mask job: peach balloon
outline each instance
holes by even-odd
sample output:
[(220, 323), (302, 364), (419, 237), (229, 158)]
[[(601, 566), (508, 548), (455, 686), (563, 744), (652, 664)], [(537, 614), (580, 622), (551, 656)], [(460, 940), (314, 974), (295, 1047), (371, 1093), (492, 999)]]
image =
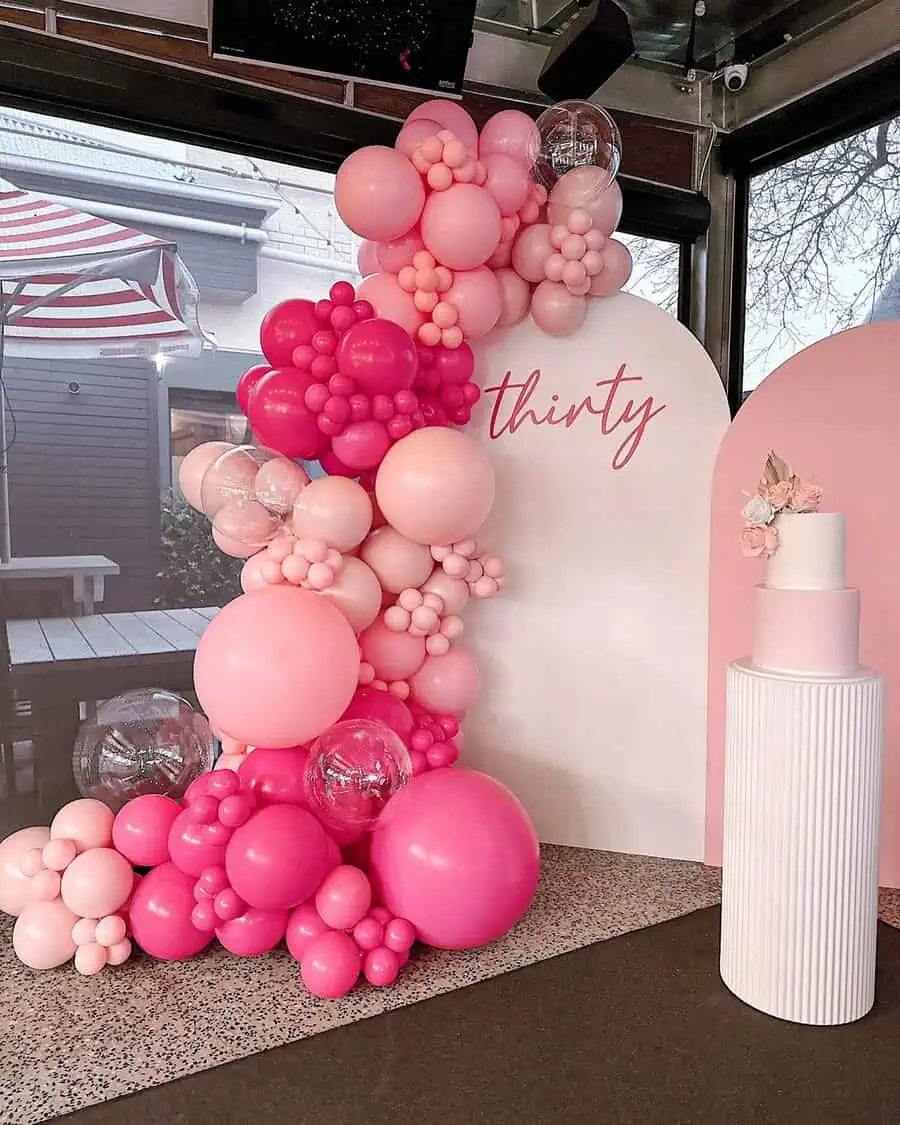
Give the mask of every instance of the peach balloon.
[(534, 321), (541, 329), (551, 335), (566, 336), (575, 332), (583, 323), (586, 313), (586, 300), (584, 296), (572, 294), (563, 283), (544, 279), (537, 287), (532, 295), (531, 314)]
[(466, 339), (477, 339), (483, 337), (496, 325), (503, 310), (503, 289), (493, 271), (485, 266), (475, 269), (455, 273), (453, 283), (444, 296), (444, 301), (457, 310), (458, 324)]
[(241, 571), (240, 581), (243, 592), (247, 593), (265, 587), (268, 583), (263, 572), (267, 563), (271, 561), (267, 553), (263, 551), (250, 557), (245, 563)]
[(21, 862), (26, 853), (37, 850), (42, 850), (51, 837), (47, 827), (28, 827), (13, 833), (0, 842), (0, 911), (16, 917), (28, 903), (30, 879), (21, 869)]
[(551, 226), (564, 225), (570, 213), (576, 209), (583, 209), (589, 214), (593, 222), (593, 228), (608, 236), (616, 229), (621, 218), (623, 206), (622, 192), (618, 182), (608, 183), (608, 170), (592, 165), (574, 168), (559, 179), (550, 192), (547, 208), (547, 219)]
[(503, 216), (513, 216), (519, 212), (531, 194), (532, 184), (528, 169), (522, 161), (504, 153), (495, 153), (482, 157), (487, 174), (485, 189), (492, 195)]
[(224, 607), (210, 623), (198, 644), (194, 665), (195, 693), (212, 726), (247, 744), (277, 748), (297, 746), (317, 736), (340, 718), (353, 696), (358, 682), (359, 652), (355, 634), (343, 614), (327, 600), (310, 591), (279, 585), (242, 595)]
[(538, 283), (545, 278), (545, 263), (553, 255), (554, 250), (550, 242), (551, 227), (547, 224), (541, 223), (526, 227), (518, 236), (513, 246), (511, 262), (516, 273), (527, 282)]
[(488, 155), (501, 153), (514, 157), (530, 170), (539, 155), (541, 144), (540, 132), (534, 120), (519, 110), (502, 110), (491, 117), (482, 128), (479, 143), (479, 156), (484, 160)]
[(236, 558), (248, 558), (260, 551), (260, 545), (247, 544), (224, 535), (215, 526), (212, 530), (212, 539), (218, 549), (228, 556)]
[(195, 447), (183, 459), (179, 468), (178, 477), (179, 488), (187, 503), (198, 511), (202, 511), (201, 492), (201, 485), (205, 472), (221, 455), (235, 447), (229, 442), (207, 442)]
[(362, 545), (360, 557), (372, 570), (383, 588), (391, 593), (398, 594), (406, 588), (417, 588), (430, 576), (435, 564), (428, 547), (407, 538), (391, 526), (385, 526), (372, 532)]
[(469, 599), (469, 591), (467, 583), (461, 579), (451, 577), (441, 568), (436, 568), (422, 587), (423, 593), (433, 593), (442, 599), (444, 613), (448, 615), (457, 615), (461, 614)]
[(451, 131), (455, 136), (472, 155), (478, 156), (479, 137), (477, 128), (471, 116), (458, 102), (441, 99), (434, 99), (420, 104), (408, 116), (407, 125), (422, 119), (437, 123), (443, 129)]
[(249, 547), (254, 552), (259, 550), (274, 537), (280, 526), (279, 519), (257, 500), (238, 500), (226, 504), (217, 510), (214, 519), (214, 529), (227, 543), (237, 543)]
[(366, 277), (357, 289), (357, 300), (369, 302), (373, 307), (377, 316), (395, 322), (405, 329), (411, 336), (415, 337), (419, 328), (424, 321), (424, 314), (416, 308), (413, 296), (401, 288), (395, 276), (382, 272)]
[(71, 933), (79, 918), (58, 898), (51, 901), (32, 902), (26, 905), (20, 914), (13, 930), (13, 948), (19, 960), (28, 967), (37, 970), (54, 969), (74, 957), (76, 946)]
[(378, 678), (388, 681), (405, 680), (420, 669), (426, 657), (425, 638), (405, 633), (395, 633), (388, 629), (380, 617), (360, 635), (359, 642), (363, 660), (372, 665)]
[(592, 280), (589, 293), (593, 296), (600, 297), (610, 296), (622, 289), (630, 279), (633, 267), (633, 259), (630, 251), (625, 244), (616, 239), (610, 239), (602, 251), (604, 267)]
[(429, 138), (437, 135), (443, 128), (438, 122), (424, 117), (419, 117), (408, 121), (401, 129), (395, 142), (395, 147), (405, 155), (409, 157), (421, 143)]
[(428, 656), (419, 671), (410, 678), (411, 697), (416, 702), (438, 714), (449, 714), (459, 717), (468, 709), (477, 697), (480, 686), (480, 678), (477, 663), (471, 652), (456, 642), (445, 655)]
[(432, 193), (426, 202), (421, 221), (421, 234), (425, 246), (441, 264), (453, 270), (471, 270), (484, 264), (497, 249), (501, 233), (501, 212), (495, 200), (485, 189), (474, 184), (457, 183), (446, 190)]
[(284, 457), (278, 456), (264, 463), (259, 469), (254, 482), (256, 499), (269, 510), (284, 517), (290, 513), (297, 498), (304, 487), (309, 484), (310, 478), (303, 468)]
[(462, 432), (445, 428), (430, 427), (415, 431), (395, 444), (387, 453), (376, 475), (376, 496), (379, 506), (388, 522), (402, 534), (416, 542), (432, 545), (450, 544), (473, 536), (487, 519), (494, 501), (495, 483), (493, 468), (484, 449)]
[(360, 275), (364, 277), (378, 272), (380, 268), (377, 255), (377, 243), (372, 241), (364, 240), (361, 244), (357, 256), (357, 267)]
[(259, 461), (247, 450), (236, 446), (224, 452), (212, 463), (204, 474), (201, 484), (201, 510), (212, 518), (223, 507), (229, 503), (252, 497), (255, 492), (255, 480), (260, 468)]
[(414, 255), (425, 248), (417, 227), (400, 238), (388, 242), (378, 243), (376, 247), (376, 255), (379, 268), (388, 273), (399, 274), (402, 269), (412, 265)]
[(130, 896), (133, 888), (133, 870), (128, 860), (112, 848), (93, 848), (77, 856), (65, 870), (62, 876), (61, 895), (65, 905), (78, 916), (86, 918), (102, 918), (118, 911)]
[(359, 633), (373, 623), (381, 609), (382, 589), (378, 579), (372, 569), (365, 563), (354, 557), (346, 557), (336, 582), (321, 592), (320, 596), (328, 599), (345, 617), (355, 632)]
[(88, 798), (74, 800), (64, 805), (57, 813), (50, 824), (50, 839), (71, 839), (79, 853), (90, 848), (105, 848), (111, 846), (114, 815), (111, 809), (100, 801)]
[(527, 315), (530, 307), (531, 297), (531, 290), (527, 282), (514, 270), (510, 268), (502, 268), (495, 271), (495, 276), (500, 286), (503, 300), (502, 310), (497, 322), (497, 326), (506, 327), (521, 322)]
[(341, 552), (351, 550), (360, 544), (369, 532), (373, 518), (373, 508), (368, 494), (357, 482), (343, 476), (326, 476), (313, 481), (302, 491), (294, 505), (292, 527), (298, 539), (319, 540)]
[(420, 175), (404, 154), (393, 148), (377, 145), (358, 149), (343, 161), (336, 176), (334, 190), (335, 206), (345, 225), (362, 238), (378, 241), (389, 241), (405, 234), (416, 224), (425, 201), (425, 190)]

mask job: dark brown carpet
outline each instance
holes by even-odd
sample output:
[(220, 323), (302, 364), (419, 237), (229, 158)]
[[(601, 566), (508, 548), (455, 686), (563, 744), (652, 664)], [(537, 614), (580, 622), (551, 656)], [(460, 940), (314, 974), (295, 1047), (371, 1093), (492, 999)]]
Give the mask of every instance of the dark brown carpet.
[(879, 1000), (873, 1013), (857, 1024), (839, 1029), (811, 1029), (781, 1023), (745, 1007), (724, 989), (717, 974), (719, 911), (714, 908), (603, 943), (464, 989), (64, 1118), (69, 1125), (465, 1125), (696, 1125), (896, 1125), (900, 1120), (900, 932), (882, 925), (879, 937)]

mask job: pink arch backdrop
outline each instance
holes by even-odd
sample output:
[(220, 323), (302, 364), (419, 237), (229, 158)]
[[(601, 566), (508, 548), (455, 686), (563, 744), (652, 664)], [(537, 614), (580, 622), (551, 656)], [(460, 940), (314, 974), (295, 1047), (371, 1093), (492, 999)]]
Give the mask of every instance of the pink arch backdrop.
[(749, 397), (725, 437), (716, 464), (712, 504), (710, 591), (710, 644), (706, 859), (710, 864), (721, 864), (724, 763), (725, 670), (729, 662), (749, 653), (752, 633), (752, 587), (764, 578), (764, 562), (742, 558), (739, 545), (744, 490), (753, 490), (768, 450), (773, 447), (803, 475), (824, 488), (823, 510), (844, 511), (848, 526), (847, 583), (862, 590), (861, 662), (883, 673), (887, 684), (886, 761), (880, 880), (883, 885), (900, 886), (900, 513), (894, 492), (900, 477), (900, 323), (887, 322), (851, 329), (808, 348), (782, 365)]

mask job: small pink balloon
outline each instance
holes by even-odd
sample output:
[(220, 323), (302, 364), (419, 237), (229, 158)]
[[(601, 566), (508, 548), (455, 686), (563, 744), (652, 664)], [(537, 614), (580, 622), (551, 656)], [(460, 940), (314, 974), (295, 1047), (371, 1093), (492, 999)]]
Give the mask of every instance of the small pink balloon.
[(534, 120), (518, 110), (503, 110), (493, 115), (482, 128), (479, 143), (479, 154), (483, 161), (488, 155), (501, 153), (513, 157), (530, 170), (539, 155), (541, 144), (540, 132)]
[(97, 942), (106, 947), (110, 947), (126, 939), (127, 927), (124, 919), (119, 915), (110, 915), (99, 920), (96, 926), (95, 936)]
[(469, 591), (467, 583), (460, 578), (451, 577), (441, 568), (436, 568), (431, 576), (422, 587), (423, 593), (432, 593), (440, 597), (444, 605), (444, 612), (449, 615), (458, 615), (462, 612), (469, 600)]
[(610, 239), (602, 251), (603, 269), (591, 279), (590, 295), (600, 297), (610, 296), (622, 289), (631, 277), (633, 262), (631, 252), (625, 244), (616, 239)]
[(371, 664), (377, 677), (386, 681), (402, 680), (406, 679), (420, 669), (426, 657), (425, 638), (414, 636), (408, 633), (397, 633), (389, 630), (380, 617), (367, 629), (360, 634), (359, 643), (363, 660)]
[(306, 805), (305, 775), (309, 753), (303, 746), (276, 750), (258, 748), (248, 755), (238, 769), (238, 774), (242, 788), (254, 796), (259, 807), (275, 804)]
[(42, 853), (42, 861), (45, 866), (52, 871), (61, 872), (71, 863), (77, 854), (77, 848), (72, 840), (51, 840), (45, 846)]
[(123, 964), (130, 958), (132, 951), (132, 944), (127, 938), (110, 946), (107, 951), (108, 964), (112, 966), (118, 966)]
[(75, 954), (76, 946), (72, 934), (78, 918), (60, 898), (49, 901), (31, 902), (24, 906), (16, 921), (13, 931), (13, 949), (19, 960), (28, 967), (37, 970), (44, 970), (57, 967), (69, 961)]
[(565, 225), (572, 211), (583, 210), (591, 217), (594, 229), (605, 235), (610, 235), (616, 228), (621, 218), (623, 201), (620, 185), (615, 181), (608, 185), (608, 170), (591, 165), (574, 168), (561, 177), (553, 187), (548, 198), (547, 213), (548, 222), (552, 225)]
[(355, 557), (346, 557), (336, 581), (320, 593), (340, 610), (357, 634), (369, 626), (377, 617), (381, 609), (382, 591), (378, 579), (370, 567)]
[(360, 246), (357, 257), (357, 266), (359, 273), (362, 277), (366, 277), (372, 274), (379, 272), (380, 267), (377, 255), (377, 243), (369, 240), (364, 240)]
[(226, 541), (239, 543), (257, 551), (273, 538), (279, 528), (279, 520), (276, 516), (256, 500), (244, 500), (239, 502), (225, 504), (216, 512), (214, 530)]
[(326, 877), (315, 896), (315, 905), (320, 916), (329, 927), (336, 930), (352, 930), (366, 915), (371, 904), (372, 892), (368, 877), (361, 869), (350, 865), (341, 865), (333, 869)]
[(195, 447), (183, 459), (178, 471), (179, 488), (186, 502), (197, 510), (202, 512), (201, 487), (203, 477), (209, 467), (226, 452), (235, 447), (229, 442), (208, 442)]
[(401, 288), (395, 275), (383, 272), (378, 272), (365, 278), (357, 289), (357, 299), (368, 301), (372, 306), (377, 316), (397, 323), (412, 336), (416, 335), (419, 327), (424, 321), (424, 314), (417, 309), (412, 295)]
[(356, 470), (363, 471), (376, 468), (380, 464), (391, 445), (391, 437), (384, 423), (373, 419), (368, 419), (362, 421), (350, 423), (341, 433), (332, 439), (332, 447), (336, 456), (346, 465)]
[(478, 155), (479, 136), (477, 128), (472, 118), (460, 103), (443, 99), (433, 99), (425, 102), (416, 107), (407, 118), (407, 126), (413, 122), (424, 119), (429, 122), (436, 122), (442, 130), (449, 130), (463, 145), (468, 152), (474, 156)]
[(274, 457), (261, 466), (254, 481), (256, 498), (270, 511), (281, 517), (289, 515), (299, 494), (309, 483), (310, 477), (300, 466), (284, 457)]
[(416, 702), (438, 714), (462, 715), (471, 705), (477, 696), (480, 686), (480, 678), (477, 663), (471, 651), (456, 642), (445, 655), (427, 657), (421, 669), (410, 678), (412, 697)]
[(80, 974), (86, 976), (96, 975), (106, 966), (108, 959), (107, 949), (95, 942), (77, 947), (74, 962), (76, 971)]
[(364, 974), (368, 983), (376, 987), (386, 987), (395, 982), (402, 965), (397, 954), (385, 946), (380, 946), (366, 954), (363, 965)]
[(195, 811), (190, 805), (177, 816), (173, 822), (167, 839), (168, 853), (173, 863), (186, 874), (199, 876), (205, 868), (221, 866), (224, 862), (228, 836), (217, 823), (199, 823), (195, 817)]
[(76, 945), (79, 946), (90, 944), (96, 940), (97, 923), (93, 919), (87, 918), (81, 918), (74, 926), (72, 932), (72, 938)]
[(221, 552), (233, 558), (248, 558), (258, 552), (260, 548), (258, 544), (248, 544), (236, 539), (223, 535), (218, 528), (212, 527), (212, 540)]
[(82, 917), (99, 918), (116, 913), (130, 897), (133, 885), (133, 872), (129, 861), (112, 848), (95, 848), (84, 852), (74, 859), (63, 874), (61, 889), (62, 899), (71, 911)]
[(146, 794), (129, 800), (117, 814), (113, 824), (112, 841), (116, 849), (132, 864), (139, 867), (153, 867), (169, 861), (168, 836), (180, 810), (180, 804), (170, 797), (154, 794)]
[(475, 269), (455, 273), (453, 284), (444, 296), (444, 300), (454, 308), (458, 315), (458, 324), (466, 339), (474, 340), (483, 337), (495, 327), (503, 310), (503, 289), (494, 272), (485, 266)]
[(493, 197), (484, 189), (472, 184), (458, 183), (445, 191), (433, 193), (426, 202), (421, 221), (421, 233), (424, 244), (439, 262), (452, 270), (470, 270), (483, 265), (495, 250), (500, 240), (501, 226), (501, 212)]
[(408, 746), (414, 728), (414, 721), (408, 707), (392, 693), (368, 687), (358, 689), (354, 698), (341, 720), (364, 719), (383, 723), (397, 733)]
[(535, 284), (544, 279), (546, 262), (555, 253), (550, 241), (551, 227), (545, 223), (539, 223), (524, 228), (518, 236), (513, 246), (511, 259), (512, 267), (519, 276), (526, 281)]
[(405, 589), (418, 587), (430, 576), (434, 567), (434, 561), (428, 547), (410, 540), (398, 532), (395, 528), (386, 525), (371, 532), (360, 548), (360, 557), (372, 570), (383, 588), (389, 592), (398, 594)]
[(357, 982), (362, 967), (360, 951), (351, 937), (347, 934), (335, 931), (330, 931), (311, 941), (301, 958), (301, 977), (305, 986), (313, 995), (323, 999), (338, 999), (348, 994)]
[(93, 799), (80, 799), (68, 803), (59, 810), (50, 825), (50, 839), (71, 839), (79, 852), (92, 848), (105, 848), (111, 844), (114, 814), (104, 803)]
[(29, 895), (32, 901), (50, 901), (58, 897), (61, 890), (61, 877), (57, 871), (45, 869), (38, 872), (31, 878), (29, 888)]
[(343, 161), (335, 179), (334, 194), (335, 205), (344, 223), (360, 237), (377, 241), (388, 241), (405, 235), (415, 224), (421, 213), (425, 198), (425, 191), (420, 175), (403, 153), (395, 149), (376, 145), (358, 149)]
[(520, 159), (505, 153), (494, 153), (483, 157), (482, 160), (487, 173), (485, 188), (493, 197), (503, 216), (512, 216), (519, 212), (531, 194), (532, 184), (528, 169)]
[(531, 301), (531, 291), (527, 282), (511, 268), (503, 268), (495, 271), (495, 276), (500, 286), (503, 303), (501, 313), (497, 322), (498, 326), (505, 327), (519, 323), (527, 316)]
[(199, 930), (193, 924), (191, 917), (195, 904), (193, 892), (195, 877), (184, 873), (171, 863), (166, 863), (148, 872), (134, 891), (128, 912), (131, 931), (137, 944), (152, 957), (165, 960), (181, 960), (197, 954), (213, 940), (213, 933)]
[(296, 961), (301, 961), (306, 951), (315, 940), (323, 934), (329, 932), (329, 928), (319, 915), (313, 903), (304, 903), (294, 909), (290, 914), (285, 935), (287, 948)]
[(262, 589), (269, 583), (266, 577), (266, 568), (272, 561), (264, 550), (255, 554), (246, 560), (242, 568), (240, 577), (241, 587), (244, 593), (249, 593), (254, 590)]
[(379, 270), (393, 274), (399, 274), (402, 269), (411, 265), (415, 254), (424, 249), (424, 244), (417, 228), (413, 229), (401, 237), (387, 242), (381, 242), (376, 245), (376, 254), (378, 265), (375, 272)]
[(404, 918), (394, 918), (386, 925), (384, 933), (384, 943), (387, 948), (397, 953), (402, 953), (411, 949), (416, 939), (416, 932), (414, 926)]
[(409, 158), (417, 147), (425, 141), (441, 132), (443, 127), (438, 122), (424, 117), (408, 120), (401, 129), (395, 142), (395, 147)]
[(353, 929), (353, 938), (360, 949), (367, 952), (377, 948), (383, 944), (384, 926), (370, 915), (359, 922)]
[(373, 519), (372, 503), (367, 492), (356, 482), (342, 476), (328, 476), (314, 480), (302, 492), (295, 503), (292, 522), (293, 531), (299, 539), (320, 541), (342, 553), (358, 546), (370, 531)]
[(264, 910), (251, 907), (242, 914), (218, 926), (215, 932), (220, 943), (231, 953), (237, 956), (255, 956), (269, 952), (284, 938), (289, 913), (285, 910)]
[(575, 332), (583, 323), (586, 312), (585, 297), (571, 293), (562, 282), (545, 280), (537, 286), (532, 296), (531, 313), (534, 322), (544, 331), (553, 336), (568, 336)]

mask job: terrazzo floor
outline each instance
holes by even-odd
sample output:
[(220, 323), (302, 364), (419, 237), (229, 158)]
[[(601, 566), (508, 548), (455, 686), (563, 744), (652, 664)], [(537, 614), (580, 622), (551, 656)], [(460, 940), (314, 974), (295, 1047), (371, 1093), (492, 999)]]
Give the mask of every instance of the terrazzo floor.
[[(313, 999), (301, 986), (297, 965), (284, 950), (256, 959), (236, 959), (220, 949), (184, 963), (166, 963), (138, 957), (123, 967), (83, 979), (71, 968), (32, 974), (15, 959), (11, 946), (11, 919), (0, 922), (0, 1125), (29, 1125), (356, 1021), (715, 904), (719, 898), (719, 872), (698, 864), (545, 846), (540, 890), (530, 913), (506, 938), (484, 949), (463, 953), (425, 952), (407, 966), (396, 985), (382, 991), (363, 986), (343, 1001), (326, 1003)], [(900, 891), (882, 892), (882, 919), (900, 927)]]

